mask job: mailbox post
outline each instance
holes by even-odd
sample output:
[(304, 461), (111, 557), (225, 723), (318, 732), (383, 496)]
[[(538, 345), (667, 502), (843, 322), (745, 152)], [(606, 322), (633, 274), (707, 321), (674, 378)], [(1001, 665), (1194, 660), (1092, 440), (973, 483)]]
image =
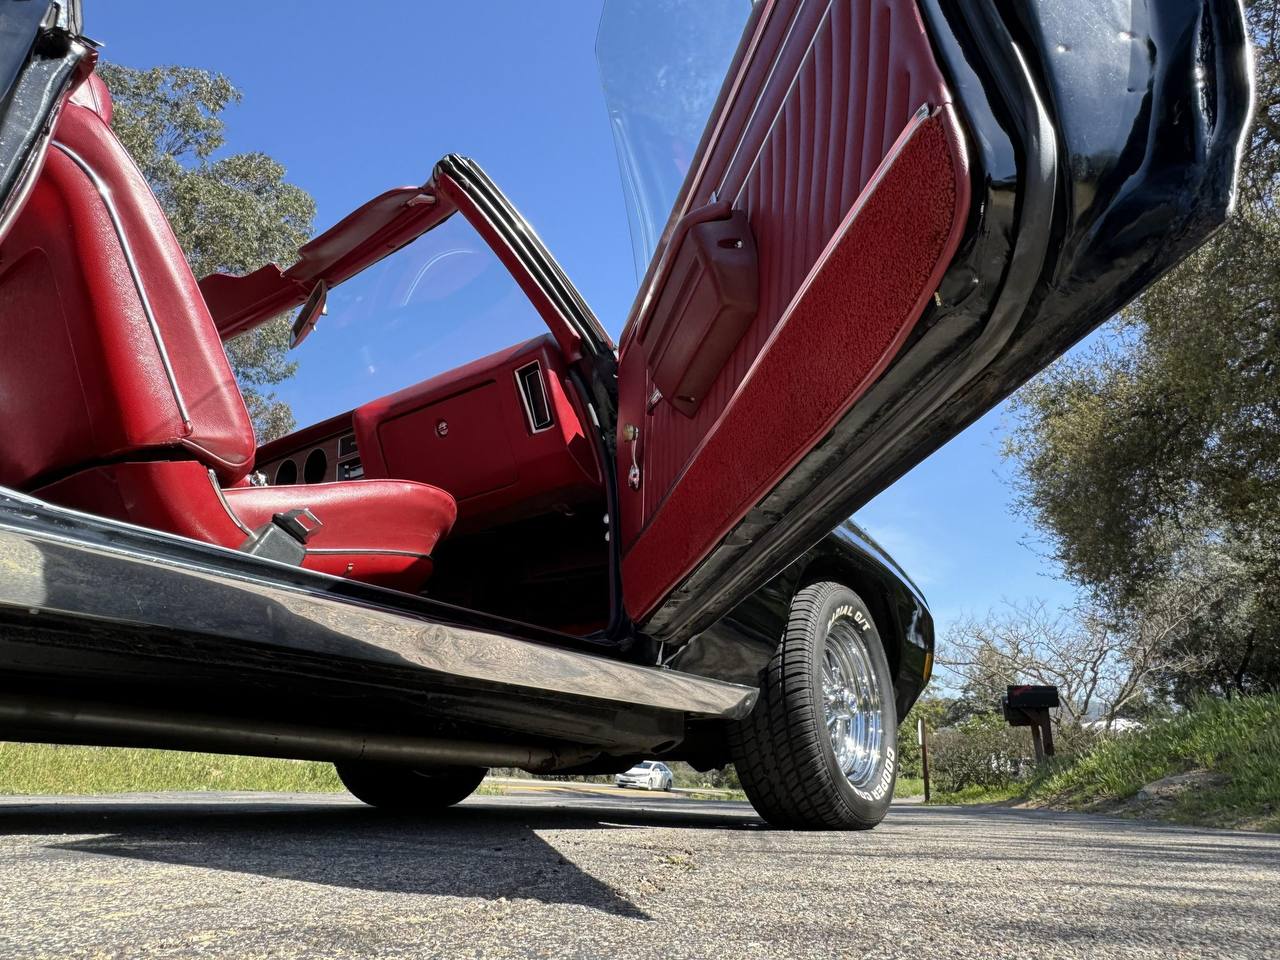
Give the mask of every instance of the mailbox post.
[(1049, 710), (1060, 706), (1058, 687), (1050, 685), (1019, 685), (1007, 687), (1006, 695), (1001, 699), (1005, 718), (1011, 726), (1027, 726), (1031, 728), (1033, 744), (1037, 763), (1043, 762), (1044, 758), (1055, 754)]
[(917, 733), (921, 756), (924, 802), (928, 803), (930, 799), (930, 782), (928, 752), (928, 729), (925, 719), (922, 715), (917, 721)]

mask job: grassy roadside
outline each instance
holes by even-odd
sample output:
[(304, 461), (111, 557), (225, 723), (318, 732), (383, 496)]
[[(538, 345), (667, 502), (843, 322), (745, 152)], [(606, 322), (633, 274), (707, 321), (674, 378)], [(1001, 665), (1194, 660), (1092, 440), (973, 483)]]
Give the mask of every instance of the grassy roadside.
[(897, 799), (903, 799), (923, 796), (923, 778), (899, 777), (895, 784), (894, 797)]
[(1055, 809), (1092, 811), (1155, 818), (1177, 823), (1229, 828), (1280, 831), (1280, 695), (1242, 698), (1230, 701), (1206, 700), (1183, 715), (1105, 741), (1080, 756), (1053, 762), (1025, 783), (934, 796), (937, 803), (980, 803), (1015, 802)]
[[(228, 791), (298, 793), (339, 793), (345, 791), (331, 764), (325, 763), (144, 749), (86, 747), (0, 742), (0, 795), (100, 795), (123, 793)], [(481, 795), (503, 795), (506, 791), (499, 785), (485, 782), (476, 792)]]
[(210, 754), (124, 748), (74, 747), (38, 744), (0, 743), (0, 794), (23, 795), (105, 794), (127, 792), (183, 791), (340, 792), (343, 788), (330, 763), (302, 762)]
[[(256, 791), (298, 793), (336, 793), (344, 790), (330, 764), (211, 754), (123, 748), (76, 747), (0, 742), (0, 795), (92, 795), (135, 792), (188, 791)], [(900, 778), (894, 791), (897, 797), (920, 796), (924, 788), (920, 779)], [(703, 793), (694, 789), (693, 799), (724, 800), (746, 800), (741, 791), (709, 790)], [(483, 795), (501, 795), (507, 792), (501, 784), (485, 782), (477, 792)]]

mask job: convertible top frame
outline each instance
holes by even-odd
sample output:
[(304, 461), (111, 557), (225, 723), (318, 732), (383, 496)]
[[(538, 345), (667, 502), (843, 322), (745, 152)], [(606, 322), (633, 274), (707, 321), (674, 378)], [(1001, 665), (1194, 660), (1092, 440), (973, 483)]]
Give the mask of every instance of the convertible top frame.
[(566, 358), (612, 359), (614, 346), (609, 336), (536, 233), (474, 161), (450, 153), (436, 164), (431, 178), (420, 186), (396, 187), (377, 196), (298, 249), (297, 262), (284, 269), (271, 262), (243, 276), (215, 273), (201, 279), (198, 285), (224, 342), (303, 304), (321, 281), (331, 288), (360, 273), (461, 212), (509, 270), (553, 334)]

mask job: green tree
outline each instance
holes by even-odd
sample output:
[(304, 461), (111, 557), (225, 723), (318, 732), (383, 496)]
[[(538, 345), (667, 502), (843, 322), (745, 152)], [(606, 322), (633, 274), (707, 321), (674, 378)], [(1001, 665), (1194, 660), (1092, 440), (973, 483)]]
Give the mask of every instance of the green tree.
[(918, 738), (917, 720), (924, 719), (927, 729), (931, 733), (948, 725), (950, 713), (956, 701), (952, 698), (940, 697), (927, 691), (917, 700), (900, 725), (898, 739), (899, 778), (920, 778), (923, 774), (921, 750)]
[(1242, 692), (1280, 688), (1280, 321), (1280, 46), (1280, 0), (1256, 0), (1247, 6), (1257, 61), (1257, 119), (1243, 167), (1235, 215), (1209, 243), (1113, 320), (1097, 345), (1052, 367), (1020, 393), (1014, 404), (1019, 423), (1005, 449), (1018, 466), (1021, 506), (1044, 533), (1067, 575), (1093, 592), (1117, 623), (1146, 617), (1170, 595), (1199, 590), (1215, 598), (1181, 630), (1169, 632), (1168, 644), (1206, 655), (1199, 667), (1165, 678), (1170, 689), (1181, 698), (1205, 691)]
[[(216, 272), (244, 273), (270, 261), (287, 264), (312, 234), (315, 204), (308, 192), (284, 181), (285, 169), (268, 155), (255, 151), (214, 158), (224, 141), (224, 111), (242, 96), (225, 76), (189, 67), (158, 66), (143, 71), (105, 62), (97, 69), (113, 95), (113, 129), (137, 163), (165, 211), (197, 277)], [(278, 318), (232, 341), (226, 347), (260, 442), (288, 432), (295, 424), (290, 408), (269, 389), (294, 375), (297, 364), (287, 359), (289, 330), (287, 318)]]

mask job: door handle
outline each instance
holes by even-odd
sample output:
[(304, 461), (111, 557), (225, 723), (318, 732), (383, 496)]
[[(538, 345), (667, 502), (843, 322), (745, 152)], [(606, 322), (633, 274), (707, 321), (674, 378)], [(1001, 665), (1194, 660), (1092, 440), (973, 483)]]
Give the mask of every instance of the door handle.
[(641, 484), (641, 469), (638, 463), (638, 454), (637, 449), (640, 430), (636, 425), (627, 423), (623, 428), (623, 439), (630, 444), (631, 456), (631, 464), (628, 471), (627, 481), (630, 488), (637, 491)]

